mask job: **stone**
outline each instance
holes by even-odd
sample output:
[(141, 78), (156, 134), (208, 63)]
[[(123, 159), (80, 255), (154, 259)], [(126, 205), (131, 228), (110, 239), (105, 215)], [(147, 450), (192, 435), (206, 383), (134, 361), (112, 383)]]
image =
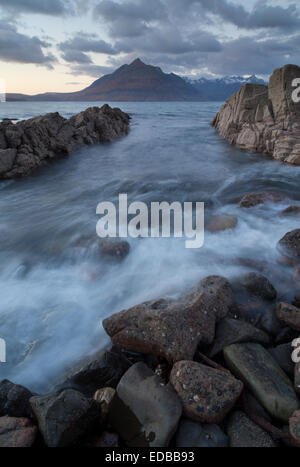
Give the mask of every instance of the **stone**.
[(260, 344), (252, 343), (234, 344), (224, 349), (224, 355), (227, 365), (235, 376), (243, 381), (245, 385), (253, 394), (263, 406), (273, 417), (285, 422), (288, 421), (292, 413), (298, 409), (298, 401), (292, 383), (267, 350), (263, 348)]
[(180, 424), (176, 438), (176, 447), (180, 448), (213, 447), (228, 447), (228, 438), (220, 428), (218, 425), (212, 424), (202, 424), (191, 421), (192, 420), (183, 419)]
[(224, 277), (212, 276), (203, 280), (187, 294), (177, 300), (165, 299), (160, 299), (147, 302), (116, 314), (105, 320), (103, 326), (115, 345), (137, 352), (163, 357), (170, 363), (186, 359), (192, 359), (199, 345), (207, 345), (212, 343), (215, 333), (215, 324), (227, 315), (234, 302), (233, 292), (229, 282)]
[(119, 447), (119, 437), (117, 433), (107, 432), (109, 431), (105, 431), (99, 436), (95, 436), (92, 440), (87, 447), (100, 448), (115, 448)]
[(230, 373), (209, 367), (193, 361), (181, 361), (174, 365), (170, 375), (170, 381), (177, 393), (183, 404), (183, 412), (185, 416), (195, 421), (205, 423), (220, 423), (235, 404), (243, 389), (243, 383), (233, 377)]
[(10, 171), (12, 168), (17, 154), (17, 150), (15, 149), (0, 149), (0, 176), (5, 173)]
[(300, 258), (300, 229), (297, 229), (287, 233), (279, 242), (277, 246), (278, 246), (279, 250), (283, 251), (284, 253), (288, 254), (293, 257)]
[(300, 214), (300, 206), (298, 206), (292, 205), (280, 212), (282, 213), (279, 213), (283, 216), (299, 216)]
[(106, 239), (102, 239), (99, 246), (100, 251), (102, 255), (112, 258), (121, 260), (123, 259), (129, 254), (130, 250), (130, 246), (128, 242), (117, 239), (108, 238)]
[(294, 79), (300, 77), (300, 68), (295, 65), (287, 65), (274, 71), (270, 78), (268, 86), (253, 84), (246, 84), (224, 104), (211, 124), (219, 131), (221, 135), (231, 143), (244, 150), (268, 154), (278, 161), (293, 165), (300, 165), (300, 127), (299, 123), (300, 109), (300, 103), (293, 102), (292, 95), (295, 89), (291, 86)]
[(264, 192), (252, 192), (254, 193), (249, 193), (243, 196), (241, 200), (240, 199), (239, 207), (242, 208), (250, 208), (266, 203), (278, 203), (286, 199), (286, 196), (280, 193)]
[(36, 439), (37, 433), (38, 432), (37, 428), (30, 419), (24, 418), (18, 418), (5, 416), (0, 418), (0, 448), (25, 448), (32, 447)]
[(289, 421), (289, 430), (292, 437), (297, 443), (298, 444), (300, 448), (300, 411), (296, 411), (292, 416)]
[(109, 412), (110, 408), (114, 397), (116, 393), (116, 390), (112, 388), (102, 388), (97, 391), (93, 397), (95, 401), (101, 405), (102, 416), (106, 416)]
[(260, 427), (252, 421), (241, 411), (235, 411), (230, 417), (229, 421), (227, 425), (227, 433), (229, 437), (229, 441), (230, 447), (241, 448), (251, 448), (255, 447), (257, 448), (276, 447), (275, 443), (271, 436)]
[(101, 422), (101, 409), (99, 404), (93, 400), (87, 398), (82, 394), (72, 389), (67, 389), (59, 393), (42, 396), (31, 397), (30, 401), (33, 412), (38, 422), (39, 429), (43, 436), (45, 442), (48, 447), (65, 447), (74, 445), (80, 438), (89, 433), (95, 426)]
[(288, 343), (282, 344), (277, 346), (273, 348), (269, 348), (268, 350), (274, 359), (285, 373), (292, 378), (293, 378), (294, 372), (294, 364), (291, 358), (292, 353), (293, 349), (290, 342)]
[(279, 320), (287, 326), (296, 331), (300, 331), (300, 309), (292, 305), (285, 303), (282, 302), (277, 304), (276, 309), (276, 315)]
[(298, 292), (295, 296), (293, 301), (292, 304), (298, 308), (300, 308), (300, 295)]
[(238, 280), (238, 284), (243, 288), (250, 294), (258, 297), (264, 300), (272, 301), (277, 297), (277, 293), (274, 287), (268, 279), (259, 273), (252, 272), (241, 276)]
[(295, 388), (298, 394), (300, 394), (300, 363), (297, 363), (295, 367), (295, 379), (294, 377)]
[(283, 328), (282, 324), (278, 319), (274, 311), (274, 307), (266, 307), (262, 315), (261, 316), (258, 324), (259, 328), (271, 335), (275, 337), (279, 335)]
[(267, 345), (270, 343), (270, 338), (266, 333), (247, 322), (236, 319), (226, 317), (217, 324), (216, 330), (216, 334), (213, 345), (209, 353), (210, 357), (213, 357), (223, 350), (226, 347), (230, 345), (235, 343), (252, 342), (256, 342)]
[(143, 363), (141, 362), (135, 364), (125, 373), (117, 387), (116, 394), (113, 400), (109, 415), (109, 422), (129, 447), (167, 447), (175, 434), (182, 412), (182, 406), (178, 397), (171, 384), (165, 384), (162, 379), (153, 373), (154, 372)]
[(21, 385), (17, 385), (7, 380), (0, 381), (0, 416), (7, 415), (11, 417), (16, 417), (31, 418), (31, 409), (29, 401), (33, 394), (27, 389)]
[(226, 215), (217, 215), (212, 217), (206, 226), (206, 230), (210, 231), (211, 232), (217, 232), (226, 230), (233, 229), (237, 226), (238, 220), (236, 216)]

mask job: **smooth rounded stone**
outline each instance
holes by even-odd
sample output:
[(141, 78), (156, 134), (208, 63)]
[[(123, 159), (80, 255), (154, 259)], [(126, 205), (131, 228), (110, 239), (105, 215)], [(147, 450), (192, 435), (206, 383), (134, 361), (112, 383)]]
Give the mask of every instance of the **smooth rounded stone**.
[(0, 416), (7, 415), (11, 417), (22, 417), (27, 418), (31, 416), (31, 409), (30, 405), (29, 400), (33, 395), (29, 390), (22, 386), (14, 384), (8, 380), (4, 380), (0, 382)]
[(102, 388), (97, 391), (94, 396), (94, 400), (100, 404), (101, 406), (102, 415), (104, 416), (108, 414), (114, 397), (116, 393), (116, 390), (112, 388)]
[(243, 393), (242, 401), (242, 405), (245, 413), (248, 414), (250, 413), (253, 416), (255, 416), (265, 420), (271, 423), (272, 422), (272, 418), (269, 414), (256, 398), (254, 397), (252, 393), (245, 389)]
[(216, 330), (216, 334), (214, 342), (212, 347), (209, 353), (210, 357), (213, 357), (223, 350), (223, 348), (235, 343), (250, 342), (256, 342), (267, 345), (270, 343), (270, 337), (266, 333), (247, 322), (236, 319), (226, 317), (217, 324)]
[(186, 359), (192, 359), (199, 345), (210, 345), (214, 339), (216, 322), (225, 317), (234, 303), (234, 295), (230, 284), (224, 277), (212, 276), (203, 280), (187, 294), (177, 300), (165, 299), (160, 299), (147, 302), (116, 314), (103, 321), (103, 326), (115, 345), (137, 352), (163, 357), (170, 363)]
[(110, 387), (115, 388), (123, 375), (131, 365), (131, 362), (123, 355), (119, 352), (113, 351), (102, 351), (97, 354), (91, 356), (83, 360), (72, 366), (70, 370), (66, 372), (65, 380), (54, 388), (56, 389), (75, 388), (88, 397), (92, 397), (98, 389), (105, 387)]
[(178, 432), (176, 438), (176, 447), (180, 448), (213, 447), (228, 447), (228, 438), (223, 432), (218, 425), (212, 424), (202, 424), (189, 420), (183, 419), (180, 424)]
[(101, 422), (101, 409), (99, 404), (93, 400), (87, 398), (82, 394), (72, 389), (67, 389), (59, 393), (42, 396), (31, 397), (30, 401), (33, 412), (38, 422), (39, 429), (43, 436), (45, 442), (48, 447), (66, 447), (75, 444), (80, 438), (89, 433), (95, 426)]
[(269, 348), (268, 350), (274, 359), (285, 373), (292, 378), (293, 378), (294, 372), (294, 366), (295, 366), (291, 358), (292, 353), (293, 349), (291, 345), (291, 343), (286, 343), (277, 346), (273, 348)]
[(280, 193), (262, 192), (255, 192), (244, 195), (240, 201), (239, 206), (241, 208), (249, 208), (254, 207), (258, 205), (263, 204), (268, 202), (277, 203), (286, 199), (288, 198), (284, 195)]
[(287, 326), (296, 331), (300, 331), (300, 309), (292, 305), (285, 303), (282, 302), (277, 304), (276, 309), (276, 315), (279, 320)]
[(182, 413), (182, 405), (178, 397), (171, 384), (167, 384), (149, 368), (145, 364), (140, 362), (135, 364), (125, 373), (117, 387), (116, 393), (111, 406), (109, 414), (109, 422), (129, 447), (167, 447), (175, 433)]
[(277, 245), (278, 249), (284, 253), (296, 258), (300, 258), (300, 229), (296, 229), (290, 232), (289, 232), (281, 239)]
[(248, 388), (263, 406), (273, 417), (286, 422), (294, 411), (298, 409), (298, 401), (292, 383), (267, 350), (263, 348), (260, 344), (252, 343), (246, 343), (244, 344), (234, 344), (224, 349), (224, 355), (227, 365), (236, 377), (242, 380)]
[(129, 254), (130, 250), (130, 245), (127, 241), (123, 241), (119, 239), (107, 238), (105, 239), (101, 239), (101, 240), (99, 244), (99, 249), (102, 255), (115, 259), (122, 260)]
[(177, 393), (183, 404), (183, 411), (185, 415), (192, 420), (204, 423), (220, 423), (235, 404), (243, 389), (243, 383), (233, 377), (230, 373), (209, 367), (193, 361), (183, 361), (175, 363), (170, 375), (170, 381)]
[(300, 214), (300, 206), (292, 205), (282, 211), (281, 212), (280, 214), (283, 216), (299, 216)]
[(268, 279), (259, 273), (252, 272), (241, 276), (236, 282), (237, 285), (245, 289), (249, 294), (254, 295), (265, 300), (271, 301), (275, 299), (277, 295), (277, 293), (274, 287)]
[(0, 448), (25, 448), (32, 447), (35, 441), (38, 432), (37, 428), (30, 419), (24, 418), (17, 418), (6, 416), (0, 418)]
[(292, 437), (297, 443), (298, 444), (300, 448), (300, 411), (296, 411), (292, 416), (289, 421), (289, 430)]
[(211, 217), (211, 218), (206, 226), (206, 230), (207, 230), (213, 233), (214, 232), (224, 231), (226, 230), (233, 229), (237, 226), (238, 220), (236, 216), (226, 215), (218, 215)]
[(246, 448), (256, 447), (260, 448), (271, 447), (276, 447), (276, 444), (269, 434), (256, 424), (252, 421), (241, 411), (235, 411), (230, 417), (229, 421), (227, 425), (227, 433), (229, 437), (229, 441), (230, 447), (241, 448), (241, 447)]

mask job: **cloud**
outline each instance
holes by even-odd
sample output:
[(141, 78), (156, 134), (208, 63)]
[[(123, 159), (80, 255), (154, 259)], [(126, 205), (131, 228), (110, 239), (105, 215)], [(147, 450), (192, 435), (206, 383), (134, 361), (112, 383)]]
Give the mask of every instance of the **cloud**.
[(52, 64), (55, 60), (55, 57), (50, 53), (46, 55), (43, 51), (43, 48), (47, 48), (51, 45), (47, 42), (43, 41), (36, 36), (32, 37), (19, 33), (14, 25), (4, 24), (0, 24), (0, 60), (19, 63), (31, 63), (45, 66), (52, 69)]
[(63, 59), (69, 62), (73, 62), (81, 64), (88, 63), (92, 63), (91, 58), (85, 53), (92, 52), (102, 54), (115, 55), (117, 52), (110, 44), (94, 35), (81, 32), (79, 32), (72, 38), (58, 44), (59, 50), (63, 53), (62, 56)]
[(104, 75), (109, 74), (116, 70), (114, 66), (104, 66), (92, 64), (86, 64), (88, 65), (82, 64), (76, 64), (78, 65), (73, 65), (69, 71), (68, 70), (68, 74), (75, 76), (81, 76), (79, 75), (89, 76), (94, 78), (98, 78)]
[(66, 0), (8, 0), (0, 0), (0, 8), (5, 11), (14, 11), (18, 13), (30, 13), (50, 15), (54, 16), (61, 15), (70, 11), (72, 5), (70, 1)]

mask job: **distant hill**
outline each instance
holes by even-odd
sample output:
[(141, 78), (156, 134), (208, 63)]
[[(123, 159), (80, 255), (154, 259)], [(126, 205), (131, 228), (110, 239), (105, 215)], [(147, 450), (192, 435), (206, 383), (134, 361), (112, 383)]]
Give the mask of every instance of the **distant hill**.
[(203, 78), (196, 80), (185, 79), (173, 73), (167, 74), (162, 71), (161, 68), (143, 63), (140, 59), (136, 59), (131, 64), (122, 66), (112, 73), (104, 76), (94, 82), (88, 87), (78, 92), (66, 93), (45, 93), (32, 96), (20, 94), (7, 94), (7, 101), (106, 101), (110, 102), (119, 101), (222, 101), (227, 99), (234, 93), (246, 82), (265, 84), (263, 80), (260, 80), (254, 76), (248, 79), (241, 77), (232, 77), (210, 80)]

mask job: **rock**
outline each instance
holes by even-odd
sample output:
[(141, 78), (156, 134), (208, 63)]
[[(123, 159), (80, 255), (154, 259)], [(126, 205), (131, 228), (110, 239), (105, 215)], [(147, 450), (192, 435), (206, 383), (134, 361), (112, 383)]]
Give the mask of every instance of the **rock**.
[(175, 363), (170, 375), (170, 381), (177, 393), (183, 404), (183, 411), (185, 415), (192, 420), (204, 423), (220, 423), (235, 404), (243, 389), (243, 384), (232, 376), (229, 372), (222, 371), (191, 361), (183, 361)]
[(30, 419), (24, 418), (17, 418), (5, 416), (0, 418), (0, 448), (26, 448), (31, 447), (34, 443), (38, 432), (37, 428)]
[(115, 351), (102, 351), (97, 354), (85, 359), (72, 367), (67, 373), (67, 379), (61, 384), (57, 385), (55, 389), (72, 388), (77, 389), (88, 397), (92, 397), (98, 389), (108, 387), (115, 388), (119, 382), (124, 373), (127, 371), (131, 364), (124, 355)]
[(259, 344), (253, 343), (248, 343), (244, 344), (234, 344), (224, 349), (224, 356), (227, 364), (235, 376), (243, 381), (248, 388), (263, 406), (273, 417), (286, 422), (294, 411), (298, 409), (298, 401), (293, 387), (290, 380), (281, 369), (275, 360), (271, 357), (270, 353)]
[(14, 123), (7, 121), (0, 123), (0, 179), (7, 179), (28, 176), (38, 168), (54, 159), (67, 155), (75, 149), (83, 145), (109, 142), (128, 134), (130, 117), (119, 109), (112, 109), (107, 104), (100, 108), (96, 107), (89, 108), (67, 120), (57, 113), (52, 113), (27, 120)]
[(289, 430), (292, 437), (297, 443), (297, 444), (300, 448), (300, 411), (296, 411), (292, 416), (289, 421)]
[(295, 388), (298, 394), (299, 393), (300, 395), (300, 363), (297, 363), (295, 367), (295, 379), (294, 377)]
[(101, 239), (101, 241), (99, 247), (101, 254), (105, 256), (113, 258), (122, 260), (123, 259), (129, 254), (130, 250), (130, 246), (128, 242), (126, 241), (122, 241), (119, 239), (108, 238), (106, 239)]
[(240, 411), (235, 411), (230, 417), (227, 427), (227, 433), (229, 437), (230, 447), (236, 447), (234, 448), (245, 447), (249, 448), (252, 447), (257, 447), (261, 448), (270, 447), (276, 447), (275, 443), (269, 434), (249, 419), (244, 413)]
[(125, 374), (117, 387), (117, 393), (113, 401), (109, 414), (109, 422), (119, 434), (129, 447), (167, 447), (176, 431), (182, 412), (182, 405), (176, 393), (170, 384), (165, 385), (162, 379), (154, 374), (144, 363), (135, 363)]
[(281, 256), (277, 258), (277, 263), (281, 265), (293, 268), (294, 267), (299, 263), (294, 260), (294, 259), (287, 256)]
[(270, 339), (268, 335), (264, 332), (258, 329), (249, 323), (239, 320), (226, 317), (219, 322), (216, 328), (216, 336), (211, 350), (209, 354), (211, 358), (213, 357), (223, 350), (226, 347), (230, 345), (235, 343), (250, 342), (257, 342), (266, 345), (270, 343)]
[(267, 278), (260, 274), (253, 272), (245, 274), (238, 279), (238, 284), (246, 290), (249, 294), (254, 295), (265, 300), (271, 301), (275, 299), (277, 295), (277, 293), (275, 289), (271, 283)]
[(298, 290), (300, 287), (300, 268), (296, 268), (294, 271), (293, 275), (293, 279), (296, 287)]
[(106, 431), (104, 431), (101, 435), (97, 437), (97, 436), (93, 437), (92, 441), (89, 443), (87, 447), (100, 448), (114, 448), (119, 447), (119, 438), (118, 434)]
[(299, 258), (300, 256), (300, 229), (297, 229), (287, 233), (279, 242), (277, 246), (281, 250), (285, 253), (290, 255), (293, 257)]
[(29, 400), (33, 395), (29, 390), (22, 386), (13, 383), (7, 380), (0, 381), (0, 417), (4, 415), (8, 415), (10, 417), (17, 417), (30, 418), (31, 414), (31, 409), (30, 405)]
[(277, 345), (290, 343), (297, 337), (297, 333), (290, 328), (289, 327), (285, 327), (281, 329), (281, 330), (277, 335), (275, 339), (275, 344)]
[(292, 205), (280, 212), (282, 213), (279, 213), (283, 216), (299, 216), (300, 214), (300, 206), (298, 206)]
[(264, 192), (252, 192), (254, 193), (249, 193), (243, 196), (239, 204), (240, 209), (241, 208), (249, 208), (254, 207), (258, 205), (270, 202), (275, 203), (281, 202), (282, 201), (286, 199), (286, 196), (282, 194), (278, 193)]
[(298, 308), (300, 308), (300, 294), (297, 293), (295, 296), (293, 301), (292, 304)]
[(270, 308), (271, 307), (266, 307), (266, 308), (260, 319), (258, 324), (260, 329), (275, 337), (279, 335), (283, 328), (281, 323), (278, 319), (274, 311), (274, 307)]
[(116, 390), (112, 388), (102, 388), (97, 391), (94, 396), (94, 400), (101, 405), (102, 416), (106, 416), (109, 412), (110, 408), (114, 397), (116, 393)]
[(274, 359), (285, 373), (291, 377), (293, 377), (294, 373), (294, 364), (291, 358), (292, 353), (293, 349), (292, 348), (291, 343), (285, 343), (269, 349), (268, 350)]
[(226, 215), (216, 215), (218, 216), (213, 216), (208, 223), (205, 229), (211, 232), (217, 232), (235, 228), (237, 225), (238, 221), (236, 216)]
[(180, 424), (178, 432), (176, 438), (176, 447), (180, 448), (213, 447), (228, 447), (228, 438), (219, 427), (220, 426), (212, 424), (208, 425), (203, 425), (199, 423), (194, 422), (190, 420), (183, 419)]
[(242, 149), (269, 154), (275, 159), (291, 165), (300, 165), (300, 127), (299, 123), (300, 109), (300, 104), (293, 102), (292, 97), (294, 89), (292, 85), (294, 78), (300, 78), (300, 68), (295, 65), (287, 65), (274, 71), (267, 86), (254, 84), (246, 84), (224, 104), (212, 123), (224, 138)]
[(249, 413), (253, 416), (258, 417), (267, 421), (271, 423), (272, 423), (272, 419), (271, 417), (257, 399), (246, 389), (243, 391), (242, 403), (245, 413)]
[(276, 315), (279, 320), (287, 326), (296, 331), (300, 331), (300, 309), (292, 305), (285, 303), (282, 302), (277, 304), (276, 309)]
[(71, 446), (83, 436), (87, 434), (96, 424), (101, 422), (101, 410), (99, 405), (93, 399), (88, 399), (79, 392), (72, 389), (68, 389), (59, 393), (42, 396), (35, 396), (30, 399), (31, 407), (38, 422), (39, 428), (48, 447), (64, 447)]
[(114, 315), (103, 322), (103, 326), (115, 345), (134, 351), (163, 357), (170, 363), (185, 359), (192, 359), (199, 344), (210, 344), (214, 338), (216, 322), (225, 317), (233, 303), (233, 292), (229, 283), (226, 279), (216, 276), (212, 276), (203, 280), (189, 293), (177, 300), (162, 299), (150, 301)]

